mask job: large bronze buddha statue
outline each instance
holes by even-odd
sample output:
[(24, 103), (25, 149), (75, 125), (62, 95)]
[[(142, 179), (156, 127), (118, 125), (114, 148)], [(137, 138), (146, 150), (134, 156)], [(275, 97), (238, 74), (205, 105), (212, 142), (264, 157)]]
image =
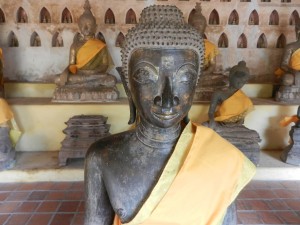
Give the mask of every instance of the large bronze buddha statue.
[[(131, 107), (131, 114), (130, 123), (136, 122), (135, 128), (130, 130), (103, 138), (91, 145), (87, 153), (85, 161), (85, 194), (86, 200), (85, 225), (140, 224), (178, 224), (182, 225), (191, 224), (203, 225), (208, 224), (221, 224), (227, 209), (243, 186), (253, 177), (253, 166), (240, 151), (219, 136), (211, 129), (190, 123), (183, 127), (182, 121), (187, 115), (192, 103), (198, 77), (201, 71), (204, 55), (204, 48), (203, 39), (195, 29), (185, 23), (181, 11), (174, 6), (155, 5), (146, 8), (142, 11), (139, 23), (127, 33), (122, 51), (122, 79)], [(234, 219), (227, 215), (224, 224), (235, 224)], [(234, 215), (232, 209), (228, 215)], [(247, 175), (243, 175), (246, 169)]]
[(300, 18), (296, 22), (295, 27), (296, 41), (288, 44), (285, 46), (284, 51), (281, 62), (280, 69), (276, 70), (275, 73), (281, 80), (280, 88), (276, 94), (276, 100), (282, 102), (292, 103), (299, 104), (300, 102)]
[(78, 27), (79, 25), (80, 34), (75, 35), (73, 43), (70, 49), (69, 65), (62, 73), (55, 78), (55, 83), (58, 85), (54, 92), (53, 101), (63, 102), (68, 101), (73, 102), (88, 101), (92, 102), (113, 101), (119, 98), (119, 94), (116, 88), (116, 79), (114, 76), (106, 73), (113, 67), (112, 60), (108, 51), (106, 44), (95, 38), (95, 34), (97, 26), (96, 24), (96, 20), (91, 11), (91, 8), (88, 0), (86, 0), (84, 7), (84, 13), (79, 18)]

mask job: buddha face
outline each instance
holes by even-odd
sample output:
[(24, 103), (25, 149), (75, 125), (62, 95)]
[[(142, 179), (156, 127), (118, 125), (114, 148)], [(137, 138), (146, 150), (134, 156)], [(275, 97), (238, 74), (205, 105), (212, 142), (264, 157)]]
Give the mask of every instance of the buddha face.
[(86, 16), (84, 16), (80, 18), (79, 22), (78, 26), (79, 25), (80, 32), (85, 36), (94, 36), (94, 35), (96, 31), (97, 26), (94, 19)]
[(179, 123), (187, 114), (191, 106), (198, 76), (199, 60), (196, 53), (192, 50), (174, 49), (167, 50), (165, 49), (137, 49), (132, 55), (129, 64), (129, 84), (133, 100), (137, 109), (138, 113), (142, 119), (155, 126), (163, 128), (167, 128)]

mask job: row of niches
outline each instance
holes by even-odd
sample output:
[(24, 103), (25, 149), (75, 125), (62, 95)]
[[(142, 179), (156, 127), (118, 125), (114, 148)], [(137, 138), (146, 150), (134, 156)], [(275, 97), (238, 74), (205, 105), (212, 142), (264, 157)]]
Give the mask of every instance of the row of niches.
[[(40, 11), (39, 19), (40, 23), (51, 23), (51, 16), (49, 11), (44, 7)], [(213, 25), (220, 25), (220, 17), (218, 12), (215, 8), (209, 15), (208, 24)], [(17, 12), (16, 21), (19, 23), (28, 23), (28, 17), (26, 12), (21, 6)], [(61, 14), (61, 23), (73, 23), (73, 17), (70, 11), (66, 7)], [(234, 9), (230, 14), (228, 18), (228, 25), (239, 25), (240, 20), (238, 12)], [(129, 9), (126, 14), (125, 24), (137, 24), (136, 14), (133, 9)], [(259, 25), (260, 21), (259, 20), (259, 15), (255, 9), (250, 13), (248, 21), (248, 25)], [(105, 12), (104, 23), (107, 24), (115, 24), (115, 16), (112, 10), (110, 8)], [(279, 20), (280, 18), (278, 12), (275, 10), (273, 10), (269, 17), (268, 25), (279, 25)], [(289, 25), (295, 25), (295, 21), (299, 20), (299, 13), (295, 9), (289, 17)], [(5, 23), (6, 19), (3, 11), (0, 7), (0, 23)], [(194, 9), (190, 12), (188, 22), (195, 16), (196, 10)]]
[[(53, 35), (52, 40), (52, 47), (63, 47), (64, 45), (63, 39), (59, 32), (57, 32)], [(40, 37), (37, 32), (33, 32), (30, 39), (30, 46), (34, 47), (38, 47), (42, 46), (42, 42)], [(226, 48), (230, 47), (229, 45), (229, 41), (228, 37), (226, 33), (222, 33), (219, 38), (218, 43), (218, 47), (221, 48)], [(19, 47), (19, 42), (17, 37), (13, 31), (11, 31), (8, 37), (8, 46), (11, 47)], [(242, 33), (239, 37), (236, 46), (238, 48), (246, 48), (248, 47), (246, 34)], [(256, 47), (259, 48), (267, 48), (268, 44), (266, 36), (263, 32), (258, 39)], [(286, 44), (286, 38), (284, 34), (281, 34), (277, 39), (276, 46), (273, 47), (277, 48), (284, 48)], [(115, 45), (115, 47), (120, 47), (122, 46), (125, 39), (124, 33), (120, 32), (119, 33), (116, 38)], [(106, 43), (104, 35), (100, 32), (98, 32), (96, 36), (96, 38)], [(204, 35), (204, 38), (206, 38), (206, 35)], [(79, 32), (78, 35), (80, 35)]]

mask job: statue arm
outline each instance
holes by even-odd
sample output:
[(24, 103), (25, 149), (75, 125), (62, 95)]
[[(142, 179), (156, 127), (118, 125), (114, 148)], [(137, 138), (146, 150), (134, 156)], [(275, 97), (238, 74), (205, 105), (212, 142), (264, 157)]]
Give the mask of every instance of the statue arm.
[(113, 225), (114, 214), (115, 214), (112, 208), (105, 186), (102, 175), (101, 164), (98, 153), (100, 150), (93, 145), (92, 146), (87, 153), (85, 161), (85, 197), (86, 201), (85, 204), (86, 210), (85, 221), (84, 225)]
[(216, 127), (216, 124), (214, 119), (215, 115), (215, 113), (217, 106), (223, 102), (222, 95), (223, 94), (219, 92), (215, 92), (212, 97), (210, 104), (209, 111), (208, 110), (209, 122), (209, 127), (213, 129)]

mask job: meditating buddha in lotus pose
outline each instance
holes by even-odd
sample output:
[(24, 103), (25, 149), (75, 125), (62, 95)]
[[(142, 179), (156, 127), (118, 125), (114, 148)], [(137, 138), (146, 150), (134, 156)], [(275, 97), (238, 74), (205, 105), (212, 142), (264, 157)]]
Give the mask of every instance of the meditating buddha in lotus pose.
[(116, 78), (112, 75), (106, 74), (113, 66), (112, 60), (108, 51), (106, 44), (95, 38), (95, 34), (97, 26), (95, 18), (90, 10), (91, 8), (88, 0), (87, 0), (84, 6), (85, 12), (79, 17), (79, 28), (81, 33), (76, 35), (70, 49), (70, 54), (69, 65), (55, 80), (55, 82), (58, 86), (54, 94), (53, 101), (112, 101), (117, 99), (119, 94), (115, 86), (116, 84)]
[[(85, 194), (86, 200), (85, 225), (139, 224), (156, 225), (168, 224), (193, 225), (221, 224), (227, 209), (243, 186), (250, 180), (253, 175), (255, 168), (240, 151), (218, 135), (211, 129), (190, 123), (185, 128), (181, 126), (181, 122), (186, 116), (192, 104), (194, 92), (203, 61), (204, 51), (203, 39), (195, 29), (185, 23), (181, 11), (174, 6), (162, 5), (158, 6), (154, 5), (146, 8), (142, 11), (139, 23), (129, 31), (126, 36), (122, 53), (122, 79), (131, 107), (131, 116), (130, 123), (137, 122), (134, 129), (106, 137), (92, 144), (87, 153), (85, 161)], [(231, 220), (225, 224), (235, 224)]]
[(281, 67), (275, 71), (275, 75), (281, 78), (281, 86), (276, 94), (276, 100), (285, 102), (294, 103), (300, 103), (300, 19), (296, 21), (295, 27), (296, 41), (286, 45), (283, 55), (281, 63)]

